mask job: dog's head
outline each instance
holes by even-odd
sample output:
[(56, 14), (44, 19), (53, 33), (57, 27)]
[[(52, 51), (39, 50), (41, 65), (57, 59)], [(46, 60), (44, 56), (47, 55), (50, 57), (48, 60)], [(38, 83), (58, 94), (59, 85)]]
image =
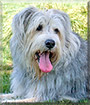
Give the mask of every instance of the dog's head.
[(39, 75), (42, 73), (47, 73), (53, 70), (53, 67), (59, 62), (60, 64), (60, 61), (63, 62), (63, 66), (67, 66), (71, 59), (76, 55), (78, 50), (80, 46), (80, 42), (78, 38), (72, 33), (71, 29), (70, 22), (69, 18), (67, 14), (58, 10), (51, 9), (46, 11), (40, 11), (37, 9), (33, 7), (31, 7), (23, 10), (17, 14), (15, 16), (13, 20), (12, 26), (13, 30), (13, 36), (11, 40), (11, 50), (14, 63), (15, 66), (15, 64), (20, 65), (20, 63), (23, 67), (32, 68), (37, 72), (35, 73)]

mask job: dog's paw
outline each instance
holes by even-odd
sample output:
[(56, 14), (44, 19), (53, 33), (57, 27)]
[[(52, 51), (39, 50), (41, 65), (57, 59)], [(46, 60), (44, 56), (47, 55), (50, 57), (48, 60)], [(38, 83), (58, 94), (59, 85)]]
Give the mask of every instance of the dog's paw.
[(76, 102), (80, 101), (79, 100), (73, 97), (68, 96), (64, 96), (63, 95), (62, 100), (69, 100), (76, 103)]
[(3, 105), (5, 103), (24, 103), (35, 102), (36, 100), (36, 98), (29, 98), (27, 99), (21, 99), (13, 100), (15, 99), (11, 100), (4, 100), (2, 101)]
[(0, 94), (0, 103), (6, 102), (6, 101), (10, 100), (15, 99), (14, 95), (12, 94)]

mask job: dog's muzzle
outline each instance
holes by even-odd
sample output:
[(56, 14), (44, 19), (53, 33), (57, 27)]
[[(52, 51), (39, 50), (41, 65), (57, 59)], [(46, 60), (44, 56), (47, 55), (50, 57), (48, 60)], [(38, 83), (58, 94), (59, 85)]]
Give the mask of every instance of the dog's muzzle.
[(40, 51), (40, 50), (35, 53), (35, 60), (37, 60), (39, 67), (41, 71), (46, 73), (50, 72), (53, 68), (52, 64), (52, 60), (55, 56), (55, 53), (52, 52), (52, 47), (53, 49), (55, 45), (55, 41), (51, 39), (47, 39), (45, 42), (45, 46), (49, 49), (48, 50), (41, 52)]

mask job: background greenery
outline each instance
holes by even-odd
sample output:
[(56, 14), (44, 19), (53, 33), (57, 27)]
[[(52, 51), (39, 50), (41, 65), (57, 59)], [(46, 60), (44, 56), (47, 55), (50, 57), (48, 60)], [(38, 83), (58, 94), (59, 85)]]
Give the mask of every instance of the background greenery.
[[(3, 27), (3, 35), (2, 39), (3, 53), (2, 52), (3, 56), (3, 61), (1, 65), (0, 63), (0, 76), (3, 77), (2, 84), (3, 88), (3, 92), (6, 93), (10, 92), (9, 87), (10, 89), (10, 78), (9, 78), (13, 68), (12, 67), (12, 60), (10, 51), (9, 42), (12, 35), (11, 26), (13, 16), (17, 13), (24, 8), (29, 6), (31, 5), (41, 9), (51, 9), (49, 8), (59, 9), (67, 13), (68, 14), (69, 14), (71, 21), (72, 30), (80, 35), (83, 39), (87, 40), (87, 3), (85, 2), (59, 2), (61, 3), (57, 2), (41, 2), (43, 3), (38, 2), (34, 2), (30, 3), (21, 2), (15, 3), (17, 2), (11, 2), (7, 3), (7, 1), (5, 4), (5, 1), (2, 5), (3, 9), (3, 23), (2, 21)], [(83, 101), (86, 102), (87, 102), (87, 100)]]

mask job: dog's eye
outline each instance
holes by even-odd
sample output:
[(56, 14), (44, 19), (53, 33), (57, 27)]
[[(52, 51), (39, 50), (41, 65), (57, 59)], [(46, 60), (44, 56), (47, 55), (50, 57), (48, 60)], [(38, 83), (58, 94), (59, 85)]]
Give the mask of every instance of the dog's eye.
[(53, 30), (55, 31), (56, 35), (59, 31), (57, 28)]
[(42, 25), (39, 25), (36, 30), (39, 31), (41, 31), (43, 27)]

